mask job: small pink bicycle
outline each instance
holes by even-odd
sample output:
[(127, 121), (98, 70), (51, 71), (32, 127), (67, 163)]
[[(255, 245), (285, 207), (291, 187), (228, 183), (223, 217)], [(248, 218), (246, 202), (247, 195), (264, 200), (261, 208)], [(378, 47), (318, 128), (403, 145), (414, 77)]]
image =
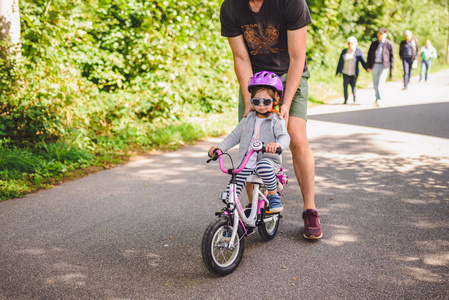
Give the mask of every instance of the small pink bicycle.
[[(208, 163), (212, 160), (219, 160), (220, 169), (224, 173), (232, 176), (229, 186), (229, 196), (227, 192), (221, 192), (219, 199), (225, 203), (226, 207), (215, 214), (219, 217), (208, 226), (204, 234), (202, 242), (202, 254), (203, 260), (208, 270), (217, 275), (222, 276), (232, 273), (238, 266), (242, 259), (244, 250), (244, 237), (254, 232), (256, 226), (262, 239), (266, 241), (273, 239), (277, 232), (281, 216), (280, 213), (270, 213), (268, 205), (267, 192), (262, 180), (258, 175), (253, 174), (248, 177), (247, 182), (254, 184), (252, 196), (253, 201), (250, 208), (243, 209), (238, 197), (236, 195), (236, 174), (242, 171), (248, 163), (249, 159), (254, 152), (265, 152), (265, 148), (260, 141), (256, 141), (251, 144), (252, 149), (248, 152), (240, 166), (236, 169), (232, 168), (228, 170), (224, 168), (222, 156), (225, 154), (229, 156), (232, 164), (232, 159), (228, 153), (223, 153), (217, 149), (214, 150), (214, 156), (207, 161)], [(282, 168), (275, 174), (278, 182), (278, 194), (282, 197), (288, 178), (284, 173)], [(276, 154), (282, 154), (282, 149), (278, 148)]]

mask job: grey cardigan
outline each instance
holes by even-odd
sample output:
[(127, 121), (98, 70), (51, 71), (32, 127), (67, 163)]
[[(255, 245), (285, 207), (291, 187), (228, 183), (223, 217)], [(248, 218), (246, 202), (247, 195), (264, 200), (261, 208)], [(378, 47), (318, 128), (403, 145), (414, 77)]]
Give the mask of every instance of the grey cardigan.
[[(241, 164), (247, 152), (254, 133), (254, 126), (257, 112), (253, 111), (247, 115), (247, 117), (242, 119), (237, 126), (218, 146), (224, 153), (236, 145), (240, 143), (238, 155), (238, 165)], [(271, 142), (276, 143), (284, 150), (288, 149), (290, 142), (290, 136), (289, 136), (286, 128), (284, 119), (280, 120), (278, 115), (272, 112), (261, 124), (259, 140), (266, 145)], [(262, 158), (269, 158), (273, 161), (275, 169), (280, 168), (282, 161), (281, 155), (268, 153), (263, 153), (259, 152), (257, 156), (257, 162)]]

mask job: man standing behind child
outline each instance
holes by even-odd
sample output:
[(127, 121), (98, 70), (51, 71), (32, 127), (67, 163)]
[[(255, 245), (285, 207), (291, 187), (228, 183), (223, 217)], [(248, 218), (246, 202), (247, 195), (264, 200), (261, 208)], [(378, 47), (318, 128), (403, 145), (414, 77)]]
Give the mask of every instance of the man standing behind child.
[(305, 0), (226, 0), (222, 3), (220, 15), (222, 36), (227, 37), (233, 54), (235, 71), (241, 90), (239, 97), (239, 119), (248, 116), (253, 107), (251, 103), (251, 96), (248, 90), (248, 83), (253, 74), (265, 70), (273, 72), (280, 76), (285, 87), (283, 97), (280, 101), (280, 118), (285, 120), (291, 140), (290, 146), (295, 174), (301, 190), (303, 201), (304, 238), (309, 239), (318, 239), (322, 237), (322, 230), (315, 204), (315, 164), (313, 154), (308, 141), (306, 128), (307, 120), (308, 85), (309, 71), (306, 64), (306, 52), (307, 26), (312, 22), (309, 10)]

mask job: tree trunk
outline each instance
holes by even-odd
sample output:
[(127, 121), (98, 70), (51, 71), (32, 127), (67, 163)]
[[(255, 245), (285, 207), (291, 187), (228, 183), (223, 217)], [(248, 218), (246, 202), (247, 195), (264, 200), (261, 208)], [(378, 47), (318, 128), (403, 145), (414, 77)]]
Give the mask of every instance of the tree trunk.
[(21, 46), (20, 39), (21, 35), (20, 30), (20, 19), (19, 4), (19, 0), (0, 0), (0, 42), (6, 42), (6, 45), (0, 45), (0, 54), (4, 56), (14, 54), (19, 58), (21, 54)]

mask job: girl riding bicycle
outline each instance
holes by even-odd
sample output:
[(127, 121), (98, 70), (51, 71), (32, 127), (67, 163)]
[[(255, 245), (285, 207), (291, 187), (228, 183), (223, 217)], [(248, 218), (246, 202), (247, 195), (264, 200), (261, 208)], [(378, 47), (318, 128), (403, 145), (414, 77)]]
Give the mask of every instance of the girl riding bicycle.
[(277, 148), (287, 149), (291, 141), (286, 128), (284, 119), (279, 119), (278, 113), (274, 108), (282, 96), (283, 90), (283, 85), (280, 77), (274, 73), (266, 71), (255, 73), (248, 83), (248, 89), (251, 94), (251, 103), (255, 111), (250, 112), (247, 117), (242, 119), (235, 129), (217, 146), (210, 147), (209, 156), (213, 156), (214, 149), (219, 148), (223, 153), (240, 143), (238, 159), (240, 165), (250, 147), (251, 142), (255, 140), (259, 140), (265, 144), (266, 153), (254, 153), (244, 170), (236, 175), (237, 184), (237, 188), (236, 192), (238, 196), (245, 185), (248, 176), (254, 172), (258, 174), (262, 179), (268, 191), (268, 196), (270, 211), (274, 213), (283, 211), (283, 207), (277, 192), (277, 183), (275, 175), (275, 171), (281, 167), (282, 159), (281, 155), (275, 154)]

